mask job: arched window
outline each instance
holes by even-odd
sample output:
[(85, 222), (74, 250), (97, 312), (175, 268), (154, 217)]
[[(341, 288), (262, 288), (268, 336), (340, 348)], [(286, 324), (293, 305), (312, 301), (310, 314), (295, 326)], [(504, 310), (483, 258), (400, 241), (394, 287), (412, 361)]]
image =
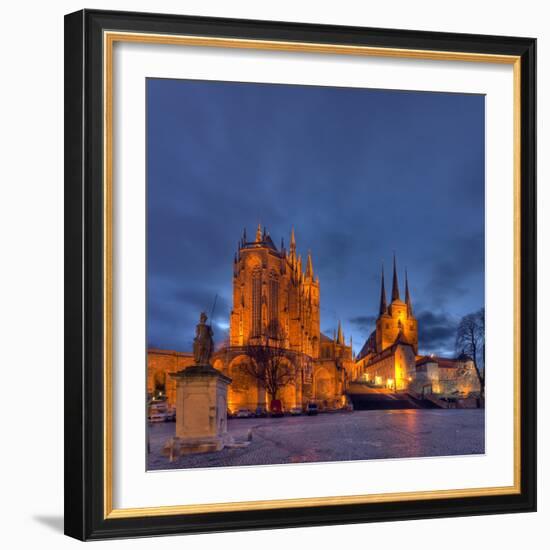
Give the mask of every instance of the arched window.
[(252, 336), (256, 337), (261, 335), (261, 273), (260, 269), (255, 269), (252, 276)]
[(274, 274), (271, 274), (269, 285), (269, 325), (274, 331), (278, 324), (278, 314), (279, 306), (278, 302), (279, 294), (279, 283)]

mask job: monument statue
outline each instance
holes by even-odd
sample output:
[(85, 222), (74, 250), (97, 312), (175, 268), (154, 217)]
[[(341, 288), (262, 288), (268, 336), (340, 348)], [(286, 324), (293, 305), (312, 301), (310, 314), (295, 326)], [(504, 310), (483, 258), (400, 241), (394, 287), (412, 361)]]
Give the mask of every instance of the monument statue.
[(206, 324), (207, 316), (203, 311), (200, 316), (200, 322), (196, 326), (196, 335), (194, 339), (193, 348), (194, 360), (196, 365), (209, 365), (214, 346), (213, 341), (213, 332), (211, 326)]
[(207, 316), (203, 311), (200, 316), (200, 322), (196, 326), (196, 333), (193, 345), (193, 352), (195, 364), (169, 375), (176, 381), (176, 435), (167, 441), (163, 451), (172, 461), (185, 454), (219, 451), (232, 441), (227, 431), (227, 392), (231, 379), (209, 364), (214, 349), (212, 327), (206, 324)]

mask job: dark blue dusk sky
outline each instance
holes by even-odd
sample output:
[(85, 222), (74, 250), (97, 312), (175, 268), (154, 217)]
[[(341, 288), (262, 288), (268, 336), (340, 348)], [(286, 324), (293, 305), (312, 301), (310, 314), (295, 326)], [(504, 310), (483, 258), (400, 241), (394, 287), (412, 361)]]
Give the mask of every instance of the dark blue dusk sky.
[(419, 352), (453, 354), (455, 326), (461, 316), (484, 306), (484, 96), (475, 95), (261, 84), (147, 79), (148, 276), (148, 346), (190, 351), (199, 312), (210, 311), (215, 294), (219, 295), (213, 326), (217, 343), (226, 337), (231, 306), (233, 256), (245, 225), (250, 239), (259, 221), (265, 225), (277, 246), (283, 237), (288, 245), (291, 226), (295, 228), (298, 250), (304, 258), (310, 248), (321, 289), (321, 330), (329, 335), (341, 319), (347, 341), (351, 333), (356, 352), (372, 330), (379, 303), (381, 263), (386, 267), (386, 289), (390, 291), (392, 253), (396, 252), (402, 295), (404, 291), (404, 271), (407, 267), (414, 310), (419, 322)]

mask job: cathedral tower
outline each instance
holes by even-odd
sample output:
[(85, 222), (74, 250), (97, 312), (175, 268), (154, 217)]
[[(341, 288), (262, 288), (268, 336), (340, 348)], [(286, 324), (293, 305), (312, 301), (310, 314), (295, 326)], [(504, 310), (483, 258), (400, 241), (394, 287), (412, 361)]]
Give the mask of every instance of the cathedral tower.
[(295, 234), (293, 229), (290, 240), (290, 250), (287, 252), (282, 241), (280, 249), (276, 247), (267, 230), (259, 225), (253, 241), (248, 241), (245, 230), (239, 243), (234, 262), (233, 291), (233, 305), (230, 321), (230, 346), (235, 347), (244, 346), (250, 343), (268, 343), (272, 345), (281, 345), (290, 350), (304, 353), (316, 359), (319, 355), (320, 327), (319, 299), (320, 301), (319, 280), (314, 273), (312, 256), (308, 253), (305, 273), (303, 272), (301, 256), (297, 255)]
[(393, 270), (391, 300), (389, 306), (386, 306), (386, 300), (384, 280), (384, 274), (382, 269), (381, 292), (379, 314), (376, 324), (376, 352), (379, 353), (394, 344), (399, 337), (402, 341), (406, 341), (412, 345), (415, 353), (418, 353), (418, 344), (417, 321), (413, 314), (412, 304), (408, 282), (408, 276), (405, 277), (405, 302), (401, 301), (397, 271), (396, 259), (394, 253), (393, 264)]

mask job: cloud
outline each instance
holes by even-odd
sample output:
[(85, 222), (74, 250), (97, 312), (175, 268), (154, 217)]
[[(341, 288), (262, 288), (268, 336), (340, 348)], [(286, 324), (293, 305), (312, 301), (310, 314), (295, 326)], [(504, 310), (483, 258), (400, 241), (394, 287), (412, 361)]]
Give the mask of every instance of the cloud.
[(376, 316), (372, 315), (363, 315), (349, 318), (348, 321), (355, 327), (364, 335), (369, 335), (375, 327)]
[(430, 311), (421, 311), (416, 316), (418, 323), (419, 349), (420, 353), (452, 354), (454, 351), (454, 342), (456, 334), (457, 320), (452, 316), (445, 313), (434, 313)]
[[(170, 349), (190, 350), (194, 336), (194, 328), (198, 321), (200, 313), (204, 310), (210, 318), (214, 299), (217, 289), (198, 283), (193, 287), (177, 285), (172, 279), (161, 277), (152, 277), (148, 282), (148, 328), (147, 339), (149, 347), (166, 347)], [(227, 338), (227, 325), (229, 317), (230, 308), (228, 299), (222, 295), (218, 295), (213, 316), (210, 320), (214, 329), (215, 342)]]
[[(200, 311), (209, 311), (216, 293), (220, 295), (213, 322), (216, 343), (227, 334), (232, 296), (232, 262), (244, 225), (251, 239), (258, 221), (266, 226), (277, 246), (283, 235), (288, 248), (290, 228), (295, 226), (298, 248), (305, 262), (308, 248), (312, 251), (314, 269), (320, 280), (322, 325), (334, 327), (341, 318), (346, 336), (352, 335), (356, 346), (370, 334), (378, 311), (381, 261), (391, 262), (391, 251), (396, 248), (402, 293), (404, 266), (408, 268), (414, 311), (452, 312), (457, 318), (483, 304), (484, 138), (484, 97), (467, 94), (441, 94), (320, 87), (148, 79), (147, 103), (147, 263), (148, 343), (169, 349), (189, 350)], [(452, 340), (443, 313), (436, 319), (427, 318), (422, 347), (448, 346)]]
[(427, 298), (426, 302), (439, 309), (443, 308), (449, 303), (467, 295), (473, 287), (478, 291), (483, 290), (484, 260), (485, 254), (483, 233), (476, 232), (471, 234), (454, 238), (444, 243), (444, 247), (430, 257), (432, 265), (427, 278), (427, 282), (424, 289), (424, 294)]

